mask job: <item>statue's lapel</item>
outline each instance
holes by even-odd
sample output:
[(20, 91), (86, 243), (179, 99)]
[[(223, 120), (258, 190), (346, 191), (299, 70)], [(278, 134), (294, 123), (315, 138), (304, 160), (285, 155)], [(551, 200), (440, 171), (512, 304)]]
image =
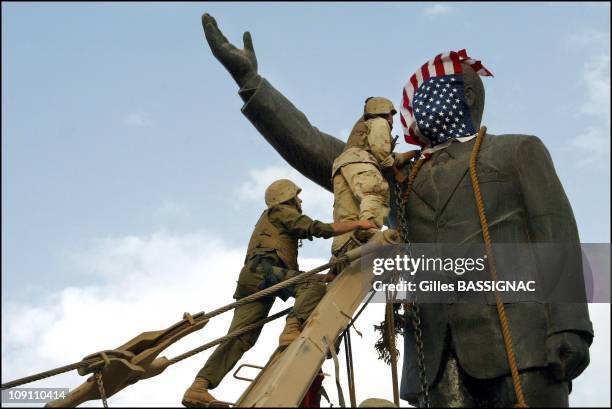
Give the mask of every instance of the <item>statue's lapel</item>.
[(463, 143), (455, 142), (445, 149), (435, 153), (432, 157), (432, 183), (436, 192), (437, 199), (435, 203), (436, 215), (440, 215), (445, 209), (450, 199), (463, 179), (467, 175), (469, 168), (469, 159), (471, 150), (475, 140), (473, 139)]
[(434, 211), (435, 209), (436, 198), (432, 183), (431, 175), (431, 163), (428, 161), (426, 161), (421, 168), (418, 173), (413, 184), (413, 193), (417, 196)]

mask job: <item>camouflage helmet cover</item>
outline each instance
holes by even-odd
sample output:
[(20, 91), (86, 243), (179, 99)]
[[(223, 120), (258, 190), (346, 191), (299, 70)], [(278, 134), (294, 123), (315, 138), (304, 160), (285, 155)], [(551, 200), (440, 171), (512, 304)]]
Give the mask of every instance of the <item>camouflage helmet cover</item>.
[(391, 114), (395, 115), (397, 111), (394, 107), (393, 103), (388, 99), (383, 97), (371, 97), (366, 99), (364, 109), (364, 115), (370, 115)]
[(298, 187), (295, 183), (288, 179), (281, 179), (274, 182), (266, 189), (265, 194), (265, 201), (267, 206), (270, 207), (285, 202), (294, 198), (301, 192), (301, 188)]

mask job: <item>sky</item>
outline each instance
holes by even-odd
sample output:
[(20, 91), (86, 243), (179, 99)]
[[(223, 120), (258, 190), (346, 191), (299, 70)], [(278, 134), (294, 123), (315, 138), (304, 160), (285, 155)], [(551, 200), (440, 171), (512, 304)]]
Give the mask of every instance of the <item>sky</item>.
[[(213, 14), (227, 38), (241, 48), (242, 31), (251, 31), (261, 74), (290, 99), (320, 129), (345, 140), (368, 95), (383, 95), (400, 104), (402, 87), (415, 69), (440, 52), (464, 48), (493, 72), (494, 78), (484, 78), (486, 101), (483, 123), (491, 134), (535, 134), (547, 145), (574, 211), (582, 243), (610, 243), (610, 6), (606, 3), (275, 3), (2, 3), (2, 382), (72, 362), (90, 353), (117, 346), (143, 331), (165, 328), (181, 318), (183, 312), (206, 311), (229, 302), (251, 230), (263, 208), (263, 190), (273, 179), (290, 177), (303, 187), (304, 213), (330, 222), (333, 196), (292, 170), (241, 114), (237, 85), (211, 54), (200, 23), (202, 12)], [(610, 304), (589, 305), (596, 333), (589, 368), (575, 382), (570, 404), (581, 406), (610, 405)], [(170, 368), (159, 377), (141, 382), (110, 398), (109, 405), (175, 406), (209, 352)], [(364, 337), (352, 337), (361, 358), (357, 365), (358, 400), (376, 396), (391, 399), (389, 368), (375, 358), (373, 325), (384, 317), (380, 304), (368, 307), (358, 326)], [(227, 314), (168, 351), (169, 357), (224, 334), (231, 318)], [(245, 355), (243, 362), (264, 364), (283, 326), (279, 320), (264, 329), (259, 344)], [(330, 240), (307, 242), (299, 252), (302, 269), (328, 261)], [(215, 392), (224, 400), (235, 401), (246, 385), (229, 377)], [(74, 373), (31, 385), (75, 387), (81, 379)], [(330, 377), (324, 383), (334, 400), (335, 384)], [(323, 369), (332, 375), (334, 366), (327, 362)], [(290, 305), (277, 300), (275, 311)], [(397, 116), (393, 133), (402, 132)], [(413, 148), (401, 142), (399, 151)]]

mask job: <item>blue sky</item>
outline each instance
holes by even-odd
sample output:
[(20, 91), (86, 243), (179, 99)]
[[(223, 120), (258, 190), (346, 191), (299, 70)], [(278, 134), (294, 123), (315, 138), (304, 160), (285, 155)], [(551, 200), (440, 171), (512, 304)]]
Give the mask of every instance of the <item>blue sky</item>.
[[(114, 283), (137, 271), (159, 284), (185, 279), (171, 257), (184, 259), (185, 266), (211, 249), (199, 249), (200, 243), (217, 242), (238, 262), (263, 203), (263, 189), (274, 176), (293, 176), (304, 185), (304, 211), (330, 220), (332, 196), (296, 176), (242, 115), (236, 84), (210, 53), (199, 19), (205, 10), (215, 17), (226, 36), (241, 48), (242, 31), (251, 30), (261, 73), (294, 102), (319, 129), (345, 139), (367, 96), (383, 94), (399, 105), (403, 83), (417, 67), (439, 52), (465, 48), (496, 75), (484, 80), (487, 94), (483, 123), (492, 134), (519, 133), (538, 135), (548, 147), (572, 205), (583, 242), (610, 242), (610, 10), (608, 4), (428, 3), (339, 3), (73, 4), (2, 4), (2, 299), (3, 311), (31, 313), (82, 291), (95, 291), (101, 303), (112, 300), (118, 290)], [(306, 245), (301, 253), (313, 262), (328, 257), (330, 242), (320, 241)], [(203, 263), (193, 270), (205, 289), (219, 277)], [(3, 353), (26, 349), (29, 342), (40, 341), (39, 333), (22, 335), (21, 344), (3, 344)], [(238, 270), (219, 271), (231, 285)], [(66, 317), (58, 310), (49, 320), (63, 321)], [(231, 288), (218, 299), (218, 305), (231, 296)], [(3, 336), (15, 328), (3, 325)], [(393, 132), (402, 132), (398, 118)], [(177, 305), (177, 314), (188, 308)], [(3, 381), (13, 377), (2, 372)]]

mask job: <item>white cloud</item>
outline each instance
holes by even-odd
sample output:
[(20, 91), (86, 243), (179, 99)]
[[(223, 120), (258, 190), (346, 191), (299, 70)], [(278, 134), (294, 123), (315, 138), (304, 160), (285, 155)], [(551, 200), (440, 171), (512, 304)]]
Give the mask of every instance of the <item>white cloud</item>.
[[(144, 331), (163, 329), (181, 319), (183, 311), (196, 312), (212, 309), (230, 302), (236, 279), (244, 258), (244, 248), (230, 248), (212, 234), (196, 233), (180, 236), (158, 233), (146, 236), (129, 236), (104, 239), (84, 250), (80, 260), (105, 281), (98, 286), (72, 287), (26, 304), (12, 304), (3, 312), (2, 329), (3, 382), (76, 361), (93, 352), (115, 347)], [(159, 376), (136, 383), (109, 398), (109, 406), (177, 407), (184, 392), (211, 351), (209, 350), (169, 368)], [(384, 305), (375, 303), (367, 308), (355, 325), (363, 334), (363, 339), (353, 333), (353, 349), (358, 403), (370, 396), (392, 400), (390, 368), (377, 359), (373, 345), (379, 336), (371, 328), (384, 317)], [(596, 336), (591, 350), (592, 356), (591, 365), (575, 383), (571, 397), (573, 405), (605, 406), (609, 401), (609, 370), (610, 364), (608, 324), (610, 319), (609, 304), (590, 305)], [(170, 358), (225, 334), (231, 318), (230, 312), (212, 320), (205, 328), (178, 342), (162, 354)], [(256, 346), (245, 354), (241, 362), (264, 365), (277, 344), (277, 338), (284, 324), (282, 319), (266, 325)], [(248, 385), (232, 378), (230, 373), (213, 393), (217, 398), (234, 402)], [(74, 372), (27, 385), (39, 387), (77, 387), (83, 380)], [(340, 353), (341, 380), (347, 403), (349, 398), (345, 368), (344, 353)], [(334, 403), (338, 402), (334, 377), (325, 378), (324, 384)], [(326, 262), (325, 257), (299, 260), (303, 269), (308, 269)], [(322, 368), (325, 373), (334, 374), (333, 361), (327, 360)], [(277, 311), (291, 304), (277, 301), (273, 311)], [(101, 402), (93, 401), (82, 406), (99, 406)], [(403, 345), (398, 337), (400, 353)]]
[(434, 5), (427, 7), (423, 10), (426, 15), (442, 15), (449, 14), (454, 10), (451, 6), (439, 4), (434, 4)]
[(333, 218), (332, 214), (333, 210), (333, 195), (305, 177), (295, 170), (287, 165), (273, 165), (263, 168), (248, 170), (249, 179), (238, 187), (236, 194), (238, 202), (250, 204), (264, 205), (264, 191), (274, 180), (285, 178), (290, 179), (303, 189), (300, 195), (303, 201), (304, 213), (313, 218), (327, 222), (331, 222)]
[(582, 168), (593, 167), (597, 169), (609, 169), (610, 165), (610, 129), (609, 124), (606, 131), (603, 126), (596, 125), (587, 127), (584, 132), (573, 137), (570, 144), (571, 148), (581, 153), (580, 155), (576, 155), (575, 164), (578, 168)]
[(609, 120), (610, 114), (610, 54), (593, 55), (584, 65), (580, 80), (586, 91), (586, 100), (580, 108), (580, 112), (584, 114), (600, 116)]
[(124, 118), (123, 123), (128, 126), (139, 127), (147, 127), (152, 126), (152, 122), (149, 114), (142, 112), (137, 112), (135, 113), (130, 113)]
[[(79, 260), (106, 280), (97, 286), (67, 288), (44, 299), (25, 304), (12, 304), (3, 312), (2, 329), (3, 382), (77, 361), (88, 354), (118, 346), (141, 332), (162, 329), (181, 319), (184, 310), (193, 313), (218, 307), (232, 301), (231, 297), (244, 255), (244, 249), (230, 248), (210, 234), (196, 233), (180, 236), (158, 233), (148, 236), (130, 236), (100, 240), (84, 252)], [(169, 368), (159, 376), (139, 382), (109, 398), (109, 406), (177, 407), (184, 392), (212, 349)], [(392, 398), (389, 368), (377, 359), (372, 346), (378, 336), (370, 329), (383, 318), (383, 305), (371, 305), (364, 313), (356, 325), (364, 334), (364, 338), (353, 337), (359, 402), (368, 397)], [(162, 354), (170, 358), (225, 334), (231, 318), (231, 312), (213, 319), (206, 327), (172, 346)], [(257, 345), (245, 354), (242, 362), (263, 365), (274, 350), (284, 323), (281, 318), (266, 326)], [(235, 401), (248, 384), (234, 379), (230, 373), (214, 392), (215, 396), (226, 401)], [(72, 372), (27, 385), (33, 387), (75, 387), (85, 380)], [(307, 259), (300, 258), (302, 269), (308, 269), (327, 262), (327, 258)], [(324, 384), (332, 399), (338, 403), (333, 378), (326, 378)], [(334, 374), (333, 361), (325, 361), (323, 372)], [(291, 305), (277, 301), (273, 312)], [(82, 406), (99, 406), (101, 402), (93, 401)], [(341, 379), (347, 394), (346, 377), (343, 373)], [(341, 368), (346, 367), (341, 356)]]
[(599, 303), (597, 304), (589, 304), (589, 309), (590, 317), (594, 327), (595, 335), (593, 342), (590, 348), (590, 363), (585, 372), (573, 382), (573, 390), (570, 396), (570, 407), (610, 407), (610, 369), (611, 365), (610, 354), (610, 303)]
[(590, 54), (583, 65), (578, 78), (578, 84), (584, 91), (584, 97), (577, 109), (576, 120), (583, 125), (584, 132), (574, 137), (568, 147), (579, 153), (574, 165), (579, 168), (591, 167), (597, 170), (605, 170), (610, 168), (610, 73), (609, 34), (589, 29), (577, 32), (568, 36), (567, 42), (570, 46), (583, 48), (589, 50)]

